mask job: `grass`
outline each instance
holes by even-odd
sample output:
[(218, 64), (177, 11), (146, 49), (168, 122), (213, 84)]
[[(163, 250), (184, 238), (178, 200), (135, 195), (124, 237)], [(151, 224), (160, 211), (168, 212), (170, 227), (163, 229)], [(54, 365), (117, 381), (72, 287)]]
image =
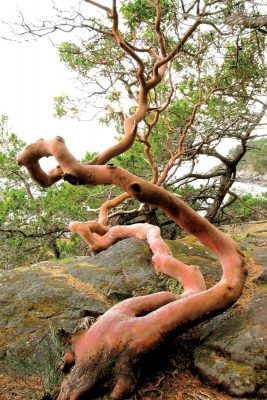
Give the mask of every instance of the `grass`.
[(23, 378), (26, 386), (30, 388), (26, 377), (33, 376), (38, 377), (40, 381), (40, 393), (36, 392), (34, 398), (37, 400), (47, 400), (53, 398), (53, 393), (56, 387), (61, 380), (63, 376), (62, 372), (57, 368), (62, 352), (62, 347), (54, 328), (52, 326), (49, 333), (39, 342), (39, 344), (35, 347), (28, 348), (30, 355), (24, 355), (21, 353), (16, 353), (12, 358), (9, 363), (13, 375), (16, 374)]

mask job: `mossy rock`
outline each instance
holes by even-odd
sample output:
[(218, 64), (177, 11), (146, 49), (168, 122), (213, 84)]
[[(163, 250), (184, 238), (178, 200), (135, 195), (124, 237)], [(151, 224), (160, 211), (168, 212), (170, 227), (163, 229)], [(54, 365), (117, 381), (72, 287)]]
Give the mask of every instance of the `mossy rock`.
[(21, 267), (11, 271), (0, 271), (0, 367), (3, 372), (14, 354), (32, 355), (33, 348), (37, 348), (39, 343), (49, 334), (51, 327), (69, 330), (74, 330), (82, 310), (89, 310), (101, 314), (118, 301), (132, 296), (134, 291), (140, 291), (144, 294), (164, 290), (164, 281), (155, 275), (151, 262), (151, 252), (146, 242), (131, 238), (117, 243), (109, 249), (93, 257), (79, 257), (61, 262), (44, 261), (29, 267)]
[(261, 396), (267, 395), (267, 292), (263, 291), (259, 291), (253, 295), (252, 300), (242, 313), (237, 315), (231, 315), (231, 310), (215, 318), (207, 323), (202, 330), (201, 335), (202, 344), (196, 349), (194, 357), (195, 365), (202, 376), (213, 384), (222, 388), (231, 395), (242, 396), (248, 395)]
[(195, 355), (195, 362), (200, 373), (205, 376), (208, 381), (226, 391), (232, 395), (239, 396), (255, 394), (257, 383), (257, 375), (253, 367), (226, 359), (215, 351), (201, 347), (196, 350)]

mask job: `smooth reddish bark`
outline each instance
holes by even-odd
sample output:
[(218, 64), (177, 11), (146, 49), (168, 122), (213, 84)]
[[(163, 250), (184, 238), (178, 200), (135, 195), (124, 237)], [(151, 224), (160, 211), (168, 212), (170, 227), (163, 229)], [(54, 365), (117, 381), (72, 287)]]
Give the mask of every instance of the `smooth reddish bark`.
[(163, 273), (182, 282), (185, 290), (181, 296), (166, 292), (126, 300), (113, 307), (96, 321), (90, 328), (78, 331), (66, 339), (66, 365), (74, 362), (74, 366), (63, 382), (58, 400), (73, 400), (82, 398), (86, 394), (93, 396), (101, 389), (111, 391), (111, 399), (122, 399), (134, 392), (138, 379), (139, 363), (142, 355), (157, 347), (172, 333), (192, 323), (208, 317), (212, 313), (217, 313), (233, 304), (242, 292), (246, 277), (243, 255), (234, 241), (196, 213), (180, 199), (160, 187), (146, 181), (121, 168), (97, 165), (83, 165), (78, 163), (66, 147), (62, 138), (58, 137), (49, 141), (40, 141), (27, 147), (17, 158), (19, 164), (26, 166), (31, 176), (44, 187), (53, 184), (53, 174), (46, 174), (39, 165), (39, 158), (53, 155), (60, 165), (64, 179), (75, 185), (115, 184), (137, 200), (159, 207), (180, 226), (198, 238), (201, 243), (215, 253), (222, 265), (223, 273), (221, 280), (213, 287), (206, 290), (204, 280), (197, 266), (188, 266), (173, 258), (168, 248), (161, 237), (159, 229), (148, 224), (138, 224), (131, 226), (120, 226), (109, 229), (104, 225), (95, 221), (85, 223), (73, 222), (69, 225), (71, 230), (80, 234), (91, 246), (96, 251), (106, 248), (120, 238), (134, 236), (147, 240), (153, 252), (153, 262), (157, 273)]

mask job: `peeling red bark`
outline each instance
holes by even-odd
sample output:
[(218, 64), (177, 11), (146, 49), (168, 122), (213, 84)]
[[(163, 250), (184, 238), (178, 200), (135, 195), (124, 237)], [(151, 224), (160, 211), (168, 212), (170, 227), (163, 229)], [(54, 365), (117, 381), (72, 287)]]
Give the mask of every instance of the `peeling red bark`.
[(70, 230), (79, 233), (96, 252), (106, 248), (120, 238), (132, 236), (147, 240), (153, 252), (153, 263), (157, 273), (163, 273), (183, 283), (184, 291), (180, 297), (168, 291), (126, 300), (114, 306), (85, 331), (80, 330), (70, 336), (65, 357), (66, 363), (75, 361), (74, 365), (62, 384), (58, 400), (73, 400), (83, 398), (86, 394), (92, 396), (99, 390), (111, 390), (111, 399), (122, 399), (134, 392), (138, 379), (138, 368), (141, 356), (160, 345), (168, 335), (184, 326), (208, 317), (212, 313), (226, 309), (235, 302), (242, 292), (246, 277), (246, 271), (244, 267), (244, 257), (235, 242), (195, 212), (181, 200), (157, 185), (147, 182), (122, 168), (97, 165), (81, 165), (67, 149), (62, 137), (47, 141), (40, 141), (27, 147), (17, 158), (19, 164), (24, 165), (35, 180), (43, 186), (53, 183), (53, 174), (46, 174), (39, 165), (39, 158), (53, 155), (60, 165), (64, 179), (75, 185), (115, 184), (137, 200), (159, 207), (180, 226), (198, 238), (201, 243), (215, 253), (222, 265), (223, 273), (221, 280), (213, 287), (207, 290), (202, 274), (197, 266), (188, 266), (173, 258), (168, 248), (162, 239), (158, 228), (148, 224), (138, 224), (130, 226), (118, 226), (110, 229), (96, 221), (84, 223), (74, 222), (70, 223)]

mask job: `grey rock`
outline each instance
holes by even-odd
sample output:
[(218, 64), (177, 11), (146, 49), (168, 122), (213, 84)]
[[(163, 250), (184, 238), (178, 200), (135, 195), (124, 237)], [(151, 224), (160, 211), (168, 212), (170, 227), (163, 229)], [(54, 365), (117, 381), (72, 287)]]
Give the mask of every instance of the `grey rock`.
[(117, 243), (109, 249), (93, 257), (79, 257), (69, 261), (53, 262), (45, 261), (29, 267), (18, 268), (11, 271), (1, 271), (0, 282), (0, 370), (12, 369), (11, 360), (14, 355), (31, 356), (40, 347), (40, 343), (44, 343), (44, 338), (48, 338), (52, 325), (54, 329), (61, 328), (73, 331), (81, 315), (81, 310), (89, 310), (96, 314), (102, 314), (117, 301), (132, 296), (135, 291), (141, 291), (146, 294), (164, 289), (163, 281), (157, 277), (151, 264), (151, 254), (150, 249), (146, 243), (137, 239), (131, 238)]
[(230, 310), (208, 322), (202, 330), (200, 339), (202, 343), (195, 351), (194, 359), (195, 365), (201, 375), (213, 384), (221, 387), (227, 392), (232, 395), (240, 396), (251, 395), (256, 395), (267, 396), (267, 292), (260, 291), (254, 294), (249, 304), (242, 313), (235, 313), (233, 317)]
[(266, 186), (267, 184), (267, 173), (259, 173), (259, 172), (252, 169), (247, 169), (247, 167), (244, 171), (244, 169), (240, 169), (238, 172), (237, 177), (237, 182), (243, 182), (248, 184), (255, 183), (261, 186)]
[[(251, 251), (255, 258), (256, 259), (258, 254), (260, 254), (260, 253), (264, 254), (264, 259), (266, 263), (266, 248), (262, 247), (262, 248), (256, 246), (263, 246), (267, 244), (266, 240), (266, 236), (260, 236), (253, 233), (254, 234), (249, 234), (244, 238), (240, 240), (240, 244), (243, 250), (247, 250)], [(259, 260), (255, 262), (262, 263), (263, 259), (258, 259)]]
[(263, 268), (255, 277), (254, 275), (253, 281), (258, 285), (263, 285), (267, 283), (267, 247), (256, 247), (253, 252), (253, 257), (256, 263), (261, 265)]
[(255, 324), (263, 326), (267, 326), (267, 314), (266, 310), (267, 300), (267, 291), (260, 291), (254, 293), (251, 301), (248, 305), (247, 310), (247, 317), (249, 321), (253, 324)]
[(267, 267), (267, 247), (258, 247), (260, 248), (255, 248), (253, 252), (253, 256), (255, 260), (256, 263), (262, 265), (263, 267)]
[(220, 264), (217, 258), (206, 248), (202, 246), (198, 243), (185, 243), (178, 241), (166, 240), (166, 242), (170, 248), (174, 257), (183, 262), (189, 265), (198, 265), (205, 279), (207, 286), (208, 287), (212, 286), (220, 280), (222, 273), (222, 269)]
[[(79, 258), (82, 260), (81, 267), (77, 268), (71, 262), (66, 265), (66, 271), (74, 277), (84, 282), (89, 282), (95, 289), (103, 294), (108, 300), (116, 302), (132, 296), (140, 289), (148, 293), (164, 290), (164, 285), (163, 281), (156, 277), (151, 262), (151, 258), (152, 254), (146, 242), (134, 238), (130, 238), (125, 240), (118, 242), (108, 249), (93, 257), (89, 257)], [(83, 268), (82, 265), (90, 263), (91, 268)]]
[(254, 282), (258, 285), (260, 285), (267, 284), (267, 267), (266, 267), (262, 269), (253, 279)]

